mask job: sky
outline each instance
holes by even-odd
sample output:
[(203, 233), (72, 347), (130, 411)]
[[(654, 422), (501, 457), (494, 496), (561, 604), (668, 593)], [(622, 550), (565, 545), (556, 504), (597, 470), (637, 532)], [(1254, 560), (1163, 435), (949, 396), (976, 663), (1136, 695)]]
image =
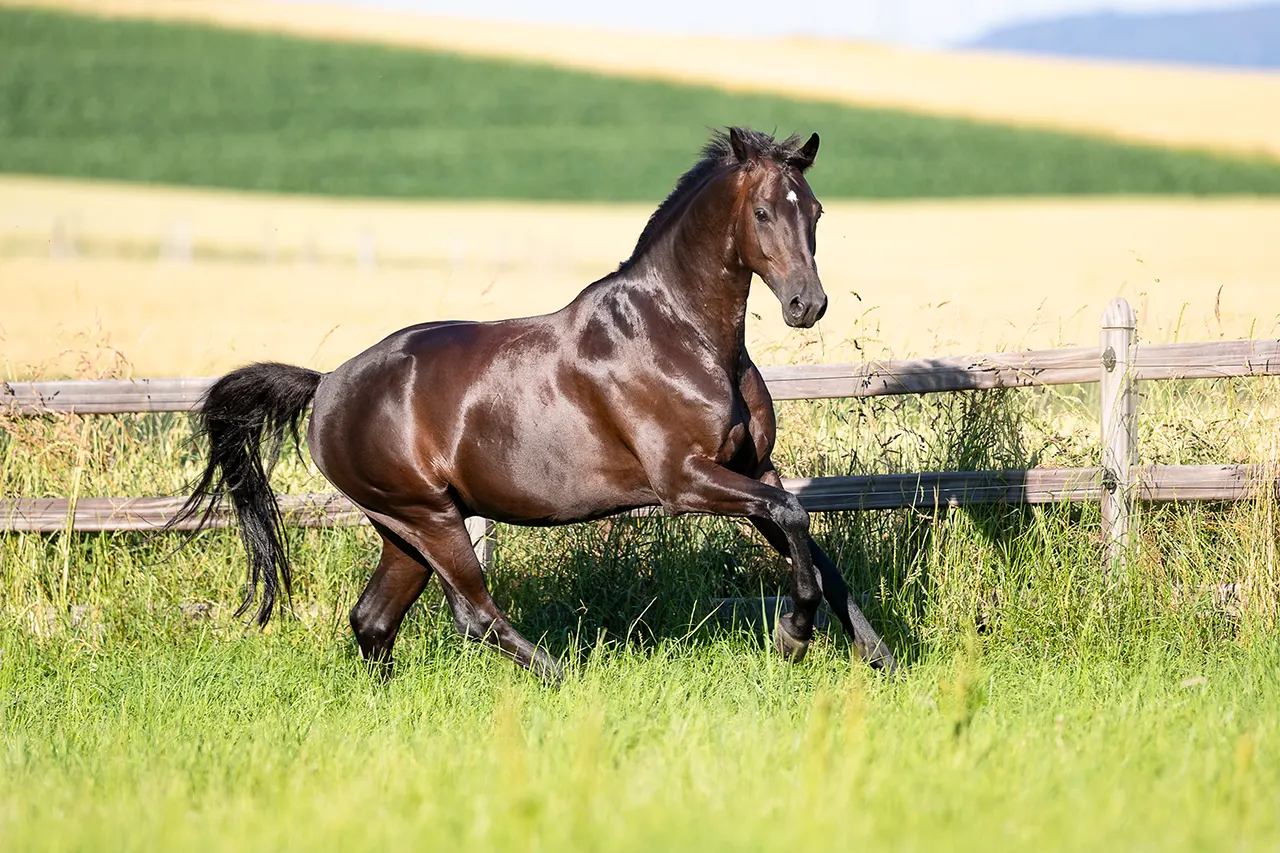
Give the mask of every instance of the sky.
[(486, 18), (695, 34), (782, 36), (799, 35), (879, 41), (918, 47), (939, 47), (958, 44), (1001, 25), (1033, 19), (1108, 10), (1135, 12), (1184, 11), (1259, 5), (1265, 0), (813, 0), (793, 4), (784, 0), (514, 0), (336, 0), (345, 4), (411, 9), (457, 17)]

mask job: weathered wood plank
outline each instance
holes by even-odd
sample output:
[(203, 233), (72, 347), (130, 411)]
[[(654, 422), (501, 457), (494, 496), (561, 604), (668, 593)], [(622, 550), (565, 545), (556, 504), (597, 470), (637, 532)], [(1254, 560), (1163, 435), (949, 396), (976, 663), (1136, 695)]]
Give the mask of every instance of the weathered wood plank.
[(1079, 383), (1096, 382), (1096, 354), (1090, 347), (984, 355), (883, 361), (853, 364), (778, 366), (760, 368), (774, 400), (862, 397)]
[(1272, 465), (1198, 465), (1194, 466), (1142, 466), (1133, 469), (1137, 499), (1154, 503), (1185, 502), (1227, 502), (1280, 496), (1280, 468)]
[[(1080, 347), (971, 356), (887, 361), (858, 364), (762, 367), (761, 371), (775, 400), (876, 396), (1071, 384), (1089, 384), (1099, 381), (1096, 349)], [(1149, 345), (1136, 347), (1132, 373), (1135, 380), (1205, 379), (1245, 376), (1280, 375), (1280, 340), (1262, 340)]]
[(891, 509), (910, 507), (921, 509), (978, 504), (1009, 503), (1035, 504), (1095, 500), (1099, 498), (1101, 478), (1098, 468), (1078, 469), (1044, 469), (974, 472), (935, 472), (907, 474), (790, 479), (783, 482), (786, 488), (798, 496), (807, 510), (816, 511)]
[[(70, 519), (74, 530), (84, 532), (129, 531), (153, 531), (174, 517), (184, 502), (185, 497), (114, 497), (110, 498), (82, 498), (74, 502), (64, 498), (19, 499), (0, 502), (0, 531), (55, 532), (65, 530)], [(278, 503), (287, 523), (297, 527), (319, 527), (346, 526), (364, 523), (364, 515), (340, 494), (299, 494), (278, 496)], [(233, 523), (229, 506), (219, 506), (211, 516), (207, 527), (227, 527)], [(196, 528), (198, 519), (189, 519), (175, 526), (176, 530), (188, 531)]]
[[(1082, 468), (907, 474), (783, 480), (786, 488), (798, 496), (809, 511), (860, 510), (905, 508), (928, 509), (933, 507), (990, 504), (1041, 504), (1100, 500), (1103, 492), (1102, 468)], [(1275, 493), (1278, 471), (1271, 465), (1240, 465), (1159, 466), (1134, 467), (1131, 474), (1138, 499), (1155, 503), (1182, 501), (1233, 501), (1251, 499)]]
[(0, 384), (0, 409), (7, 409), (17, 414), (39, 414), (51, 412), (72, 412), (84, 414), (131, 413), (189, 411), (196, 409), (203, 395), (217, 377), (121, 380), (78, 380), (35, 382), (11, 382)]
[[(1075, 468), (836, 477), (783, 480), (809, 511), (866, 510), (912, 507), (920, 510), (982, 504), (1039, 504), (1101, 500), (1102, 491), (1101, 468)], [(0, 500), (0, 532), (59, 532), (67, 529), (68, 520), (79, 532), (152, 531), (172, 517), (184, 501), (182, 497), (152, 497), (144, 498), (83, 498), (74, 503), (62, 498)], [(1277, 468), (1259, 465), (1208, 465), (1204, 466), (1148, 466), (1134, 469), (1138, 499), (1154, 502), (1243, 500), (1276, 494)], [(280, 495), (279, 504), (288, 524), (301, 527), (347, 526), (364, 523), (363, 515), (341, 496), (334, 494)], [(211, 519), (211, 526), (222, 527), (230, 525), (229, 513), (223, 507)], [(662, 515), (660, 510), (638, 510), (635, 515)], [(191, 529), (195, 524), (188, 521), (176, 529)]]
[[(761, 367), (774, 400), (841, 398), (1089, 383), (1097, 382), (1097, 351), (1091, 347), (968, 356), (897, 360), (848, 364)], [(0, 407), (17, 414), (68, 412), (87, 414), (190, 411), (198, 407), (201, 397), (216, 378), (199, 378), (25, 382), (0, 383)], [(1222, 378), (1237, 376), (1280, 375), (1280, 339), (1138, 346), (1133, 374), (1139, 380)]]
[(1249, 376), (1280, 376), (1280, 340), (1262, 339), (1245, 341), (1203, 342), (1137, 346), (1134, 373), (1136, 380), (1150, 381), (1182, 379), (1207, 379)]

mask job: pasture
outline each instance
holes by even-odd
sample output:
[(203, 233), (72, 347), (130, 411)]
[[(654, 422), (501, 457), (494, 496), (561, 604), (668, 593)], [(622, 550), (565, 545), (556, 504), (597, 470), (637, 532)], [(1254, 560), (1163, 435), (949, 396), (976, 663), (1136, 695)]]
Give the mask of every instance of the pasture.
[[(872, 675), (835, 633), (820, 633), (805, 663), (787, 667), (755, 632), (706, 621), (713, 597), (773, 593), (785, 582), (781, 561), (736, 523), (711, 519), (631, 520), (538, 531), (503, 528), (491, 586), (520, 629), (567, 657), (570, 676), (563, 691), (550, 692), (506, 662), (457, 638), (433, 586), (412, 614), (398, 649), (398, 676), (382, 685), (362, 670), (344, 618), (378, 551), (370, 530), (296, 531), (294, 614), (260, 634), (229, 615), (239, 598), (243, 557), (233, 531), (209, 531), (169, 560), (176, 537), (148, 543), (138, 535), (1, 536), (0, 635), (0, 831), (13, 849), (124, 846), (264, 850), (384, 844), (396, 848), (777, 849), (801, 819), (813, 837), (912, 849), (963, 849), (993, 844), (1022, 849), (1269, 847), (1280, 841), (1280, 735), (1275, 502), (1169, 507), (1142, 512), (1140, 545), (1121, 575), (1104, 572), (1096, 506), (823, 514), (815, 528), (907, 669), (899, 679)], [(1096, 452), (1096, 402), (1084, 388), (781, 404), (779, 465), (787, 475), (1090, 464)], [(0, 493), (60, 495), (175, 493), (196, 468), (185, 415), (6, 419), (0, 432)], [(1155, 384), (1145, 391), (1140, 441), (1146, 463), (1274, 459), (1280, 382), (1248, 381)], [(274, 478), (281, 492), (322, 488), (308, 461), (288, 453)]]
[[(379, 553), (369, 528), (291, 531), (296, 583), (289, 613), (260, 633), (232, 614), (242, 594), (244, 556), (234, 530), (147, 539), (139, 534), (0, 534), (0, 838), (5, 849), (773, 849), (797, 843), (922, 849), (1265, 849), (1280, 846), (1280, 576), (1276, 501), (1141, 507), (1136, 547), (1120, 571), (1107, 572), (1095, 504), (814, 514), (814, 531), (905, 668), (897, 678), (871, 673), (833, 629), (820, 632), (802, 665), (785, 665), (759, 629), (714, 618), (714, 599), (778, 594), (786, 566), (742, 524), (722, 519), (619, 519), (558, 529), (502, 528), (490, 587), (518, 629), (564, 659), (569, 678), (556, 692), (456, 635), (434, 584), (408, 616), (392, 681), (381, 683), (361, 665), (346, 618)], [(1242, 108), (1213, 83), (1155, 90), (1189, 78), (1135, 72), (1132, 90), (1095, 68), (1077, 80), (1149, 101), (1150, 113), (1108, 99), (1092, 129), (1251, 152), (1247, 157), (1190, 153), (838, 104), (860, 96), (832, 88), (855, 78), (919, 109), (916, 96), (886, 83), (898, 61), (843, 46), (791, 46), (798, 70), (822, 65), (826, 104), (714, 88), (595, 77), (551, 38), (508, 53), (578, 67), (574, 72), (492, 58), (512, 31), (497, 27), (456, 43), (482, 60), (408, 49), (460, 32), (362, 12), (354, 36), (317, 12), (308, 33), (334, 42), (135, 21), (110, 21), (0, 8), (0, 169), (44, 175), (0, 178), (0, 377), (203, 375), (267, 357), (328, 369), (396, 327), (445, 316), (492, 318), (553, 310), (628, 254), (651, 209), (692, 161), (706, 123), (750, 121), (825, 134), (812, 185), (827, 206), (818, 255), (832, 307), (815, 331), (784, 331), (775, 300), (758, 286), (747, 337), (762, 364), (1096, 342), (1100, 307), (1119, 292), (1138, 308), (1143, 341), (1275, 335), (1280, 251), (1280, 165), (1262, 158), (1273, 111)], [(787, 476), (1070, 467), (1098, 463), (1097, 389), (1063, 388), (779, 404), (778, 468)], [(186, 415), (10, 417), (0, 412), (0, 497), (181, 494), (201, 463)], [(1138, 425), (1142, 464), (1276, 462), (1280, 379), (1145, 383)], [(186, 2), (161, 13), (297, 31), (303, 18), (291, 4)], [(306, 453), (288, 448), (273, 477), (279, 492), (328, 491)], [(720, 87), (742, 48), (735, 41), (671, 70)], [(956, 72), (956, 87), (1002, 96), (1032, 84), (997, 62), (982, 85)], [(620, 69), (637, 56), (604, 39), (578, 39)], [(126, 15), (156, 13), (154, 0), (114, 0), (91, 8)], [(1265, 105), (1269, 84), (1250, 79), (1232, 90)], [(1205, 121), (1192, 105), (1212, 101), (1232, 120)], [(920, 73), (983, 66), (934, 58)], [(1088, 199), (1007, 199), (1035, 193), (1092, 194)], [(1083, 115), (1052, 101), (1067, 123)]]
[(1177, 150), (962, 120), (686, 85), (615, 78), (547, 66), (375, 45), (334, 43), (192, 25), (92, 18), (0, 6), (0, 171), (343, 196), (646, 201), (656, 205), (693, 159), (710, 125), (743, 124), (787, 133), (820, 130), (827, 142), (813, 182), (819, 196), (873, 198), (1090, 194), (1280, 194), (1280, 163), (1266, 158)]

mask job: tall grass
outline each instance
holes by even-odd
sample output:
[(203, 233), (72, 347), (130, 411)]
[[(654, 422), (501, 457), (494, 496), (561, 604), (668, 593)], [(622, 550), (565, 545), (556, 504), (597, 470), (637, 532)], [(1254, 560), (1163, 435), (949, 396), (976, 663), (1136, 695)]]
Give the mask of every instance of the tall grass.
[[(459, 641), (433, 587), (408, 620), (397, 649), (397, 676), (382, 686), (361, 667), (344, 619), (378, 555), (368, 529), (291, 532), (297, 580), (292, 613), (260, 635), (229, 615), (240, 594), (244, 561), (233, 531), (207, 531), (182, 553), (137, 535), (0, 535), (0, 833), (9, 849), (103, 847), (295, 848), (660, 849), (775, 849), (800, 834), (814, 843), (941, 849), (996, 845), (1031, 849), (1272, 847), (1280, 841), (1280, 661), (1275, 501), (1143, 509), (1139, 546), (1120, 575), (1104, 572), (1096, 506), (825, 513), (814, 526), (907, 669), (897, 680), (870, 674), (836, 634), (821, 634), (804, 665), (787, 666), (753, 633), (704, 623), (713, 597), (772, 593), (785, 586), (784, 566), (739, 523), (718, 519), (616, 520), (555, 530), (502, 529), (492, 589), (518, 626), (565, 657), (570, 675), (564, 690), (550, 693), (494, 655)], [(778, 463), (788, 475), (1093, 464), (1097, 402), (1090, 388), (783, 403)], [(9, 418), (0, 424), (0, 496), (178, 493), (197, 467), (186, 415)], [(1142, 462), (1243, 462), (1272, 460), (1280, 384), (1271, 379), (1142, 385)], [(303, 452), (285, 456), (274, 478), (281, 492), (325, 489)]]
[[(896, 643), (923, 657), (967, 624), (1034, 638), (1048, 647), (1077, 645), (1084, 630), (1123, 640), (1125, 619), (1163, 627), (1194, 641), (1231, 637), (1235, 621), (1204, 620), (1191, 604), (1210, 585), (1235, 584), (1240, 612), (1272, 624), (1275, 594), (1273, 506), (1263, 501), (1229, 505), (1148, 507), (1140, 510), (1141, 537), (1128, 579), (1102, 573), (1096, 505), (910, 510), (816, 515), (814, 529), (846, 569)], [(542, 530), (503, 527), (494, 582), (496, 593), (528, 630), (563, 648), (576, 637), (667, 638), (686, 635), (715, 597), (775, 592), (787, 582), (783, 565), (743, 521), (707, 518), (618, 520)], [(774, 458), (785, 475), (800, 476), (1096, 465), (1098, 440), (1096, 388), (1070, 388), (780, 403), (780, 443)], [(36, 608), (52, 619), (73, 604), (134, 616), (132, 609), (233, 601), (243, 561), (234, 531), (207, 531), (183, 552), (167, 558), (179, 540), (127, 533), (95, 535), (9, 535), (2, 538), (6, 569), (0, 603), (11, 615)], [(0, 421), (0, 496), (49, 497), (180, 494), (203, 465), (202, 449), (191, 443), (189, 415), (3, 417)], [(1139, 445), (1144, 463), (1193, 464), (1273, 461), (1276, 457), (1275, 421), (1280, 384), (1274, 379), (1141, 384)], [(345, 613), (378, 556), (378, 539), (369, 529), (291, 531), (301, 602), (340, 629)], [(285, 452), (274, 474), (279, 492), (330, 491), (303, 447)], [(1096, 597), (1093, 611), (1080, 604)]]
[(0, 171), (291, 192), (404, 197), (655, 201), (664, 197), (705, 139), (707, 126), (746, 124), (769, 130), (822, 133), (823, 148), (811, 180), (823, 197), (925, 197), (1123, 193), (1274, 194), (1280, 191), (1280, 165), (1270, 161), (1170, 150), (990, 124), (634, 80), (415, 50), (324, 42), (187, 25), (99, 19), (0, 7)]

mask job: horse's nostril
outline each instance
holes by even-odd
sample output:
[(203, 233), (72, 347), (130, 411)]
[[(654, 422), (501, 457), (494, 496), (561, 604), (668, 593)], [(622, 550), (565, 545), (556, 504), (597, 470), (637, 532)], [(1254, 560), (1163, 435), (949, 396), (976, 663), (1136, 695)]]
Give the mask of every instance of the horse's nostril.
[(798, 296), (789, 301), (788, 308), (789, 312), (796, 317), (802, 316), (807, 306)]
[(815, 322), (822, 319), (828, 307), (828, 299), (824, 297), (819, 308), (815, 318)]

